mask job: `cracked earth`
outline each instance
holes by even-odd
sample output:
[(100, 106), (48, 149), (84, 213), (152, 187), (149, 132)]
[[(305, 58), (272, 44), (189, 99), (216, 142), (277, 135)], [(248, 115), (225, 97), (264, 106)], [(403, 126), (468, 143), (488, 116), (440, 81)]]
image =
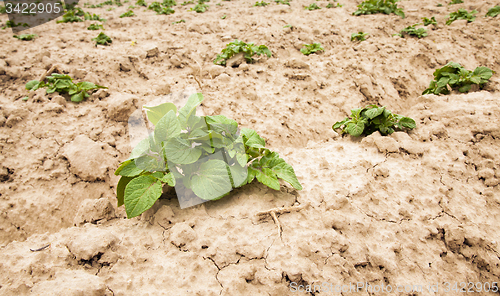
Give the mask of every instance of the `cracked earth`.
[[(304, 0), (292, 0), (290, 7), (273, 3), (266, 7), (253, 7), (249, 0), (211, 1), (209, 11), (199, 15), (178, 4), (175, 14), (167, 16), (136, 8), (134, 18), (118, 18), (127, 7), (83, 9), (106, 17), (105, 33), (114, 39), (111, 47), (95, 47), (91, 41), (95, 32), (86, 30), (89, 22), (66, 24), (47, 23), (30, 30), (40, 36), (32, 42), (16, 41), (9, 30), (0, 30), (0, 237), (0, 295), (364, 295), (453, 295), (449, 293), (424, 291), (395, 293), (314, 291), (293, 292), (292, 286), (329, 284), (420, 285), (468, 282), (492, 283), (500, 279), (500, 99), (499, 18), (482, 18), (493, 2), (470, 0), (465, 4), (437, 7), (434, 0), (397, 2), (406, 11), (407, 19), (391, 15), (351, 16), (360, 1), (338, 0), (344, 7), (306, 12), (301, 6), (311, 4)], [(299, 192), (283, 183), (279, 192), (253, 182), (222, 199), (181, 210), (174, 192), (166, 188), (163, 197), (142, 216), (127, 220), (123, 207), (117, 209), (115, 192), (118, 179), (112, 172), (130, 155), (127, 120), (131, 113), (147, 102), (194, 87), (206, 97), (200, 110), (207, 115), (223, 114), (256, 131), (266, 139), (267, 145), (293, 166), (304, 189)], [(369, 104), (385, 105), (390, 111), (414, 118), (418, 127), (409, 133), (397, 132), (385, 138), (377, 134), (358, 139), (338, 135), (330, 127), (348, 114), (350, 109)], [(453, 93), (445, 96), (420, 95), (432, 79), (433, 71), (451, 61), (459, 62), (468, 69), (486, 65), (497, 72), (483, 90), (466, 94)], [(79, 80), (84, 80), (108, 86), (77, 106), (58, 95), (39, 90), (28, 94), (23, 88), (27, 81), (39, 78), (53, 66)], [(268, 46), (274, 57), (233, 68), (216, 66), (211, 62), (226, 44), (235, 38)], [(391, 37), (394, 32), (434, 14), (440, 24), (423, 39)], [(474, 23), (458, 21), (449, 26), (443, 26), (447, 14), (461, 7), (480, 11)], [(299, 50), (304, 43), (321, 42), (326, 51), (305, 57)], [(349, 41), (351, 32), (368, 31), (371, 37), (359, 44)], [(6, 22), (8, 16), (0, 14), (0, 22)], [(171, 24), (183, 18), (187, 23)]]

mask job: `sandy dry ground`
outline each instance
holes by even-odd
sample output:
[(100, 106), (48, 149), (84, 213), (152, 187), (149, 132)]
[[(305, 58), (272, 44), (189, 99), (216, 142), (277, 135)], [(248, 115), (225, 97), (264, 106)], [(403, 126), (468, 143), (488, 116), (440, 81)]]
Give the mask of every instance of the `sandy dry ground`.
[[(194, 5), (175, 6), (175, 14), (167, 16), (135, 8), (136, 17), (118, 18), (132, 2), (113, 10), (84, 8), (107, 19), (104, 32), (114, 40), (110, 47), (95, 47), (91, 40), (99, 32), (86, 30), (90, 22), (67, 24), (48, 23), (29, 30), (41, 37), (28, 43), (13, 38), (11, 30), (0, 30), (0, 295), (341, 295), (328, 289), (341, 285), (368, 283), (372, 288), (391, 285), (393, 292), (347, 291), (342, 295), (454, 295), (458, 292), (444, 293), (447, 283), (493, 283), (500, 279), (500, 42), (500, 18), (482, 18), (495, 1), (465, 0), (464, 4), (450, 6), (439, 0), (409, 0), (398, 3), (406, 11), (406, 20), (394, 15), (351, 16), (361, 1), (339, 0), (343, 8), (325, 9), (326, 1), (315, 2), (324, 9), (309, 12), (301, 8), (314, 1), (292, 0), (290, 7), (273, 3), (266, 7), (253, 7), (253, 0), (211, 1), (209, 11), (199, 14), (188, 10)], [(123, 208), (116, 208), (114, 169), (130, 154), (127, 121), (129, 115), (148, 101), (194, 86), (206, 96), (202, 108), (206, 115), (223, 114), (260, 133), (271, 147), (292, 164), (305, 189), (299, 192), (284, 184), (279, 192), (253, 182), (221, 200), (181, 210), (175, 196), (166, 195), (141, 217), (127, 220)], [(384, 137), (375, 134), (363, 139), (341, 137), (330, 128), (334, 122), (343, 119), (350, 109), (373, 103), (384, 105), (395, 112), (416, 119), (416, 130)], [(485, 65), (497, 72), (483, 91), (443, 96), (420, 95), (432, 79), (433, 71), (451, 61), (459, 62), (469, 69)], [(44, 90), (33, 91), (24, 102), (26, 81), (36, 79), (55, 63), (75, 78), (110, 87), (78, 105), (56, 94), (47, 95)], [(274, 55), (233, 69), (216, 66), (211, 61), (234, 38), (268, 46)], [(440, 24), (424, 39), (392, 37), (395, 32), (434, 14)], [(480, 11), (475, 22), (457, 21), (445, 27), (446, 14), (461, 8)], [(304, 43), (321, 42), (326, 51), (305, 57), (298, 50)], [(294, 285), (323, 284), (322, 292), (294, 292)], [(351, 43), (350, 34), (359, 31), (371, 33), (367, 42)], [(424, 285), (422, 292), (395, 292), (397, 285)], [(278, 223), (268, 214), (258, 214), (275, 208)], [(438, 293), (427, 290), (429, 284), (438, 285)], [(48, 248), (35, 252), (29, 251), (49, 244)], [(7, 22), (7, 15), (0, 15), (1, 23)], [(193, 75), (201, 78), (201, 90)], [(477, 292), (473, 295), (490, 295), (494, 293)], [(185, 23), (171, 24), (183, 18)]]

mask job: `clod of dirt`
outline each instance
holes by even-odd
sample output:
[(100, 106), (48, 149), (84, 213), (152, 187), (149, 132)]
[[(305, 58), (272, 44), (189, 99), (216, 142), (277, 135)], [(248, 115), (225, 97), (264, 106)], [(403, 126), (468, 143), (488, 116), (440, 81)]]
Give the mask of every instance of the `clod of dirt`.
[(78, 296), (82, 295), (91, 296), (99, 296), (106, 295), (106, 286), (101, 278), (99, 277), (80, 270), (66, 270), (56, 274), (55, 279), (37, 283), (31, 291), (33, 295), (46, 296)]
[(159, 53), (160, 53), (158, 47), (154, 47), (150, 49), (148, 49), (146, 54), (146, 58), (158, 57)]
[(91, 140), (87, 135), (79, 135), (71, 142), (65, 145), (62, 150), (62, 155), (66, 157), (70, 164), (70, 171), (84, 180), (92, 182), (98, 179), (103, 180), (105, 179), (107, 171), (110, 165), (110, 158), (111, 156), (102, 149), (100, 144)]
[(113, 93), (107, 100), (108, 106), (107, 104), (108, 117), (116, 121), (127, 121), (132, 113), (136, 108), (135, 105), (138, 99), (133, 95), (125, 93)]
[(87, 224), (88, 227), (80, 228), (78, 232), (69, 237), (66, 244), (69, 250), (76, 258), (76, 260), (89, 260), (99, 254), (104, 254), (108, 248), (114, 246), (118, 242), (118, 238), (107, 229), (100, 229), (93, 225)]
[(196, 239), (197, 237), (196, 233), (188, 224), (184, 222), (185, 223), (178, 223), (174, 225), (171, 229), (171, 233), (170, 238), (171, 241), (175, 246), (180, 247), (184, 246), (188, 243)]
[(309, 70), (310, 68), (309, 64), (304, 61), (294, 58), (292, 58), (285, 63), (285, 66), (288, 67), (296, 69), (304, 69)]
[(105, 221), (111, 219), (115, 217), (115, 212), (113, 207), (107, 198), (100, 198), (96, 200), (92, 199), (87, 199), (83, 201), (76, 216), (75, 215), (74, 224), (78, 226), (87, 223), (91, 223), (95, 224), (99, 221)]

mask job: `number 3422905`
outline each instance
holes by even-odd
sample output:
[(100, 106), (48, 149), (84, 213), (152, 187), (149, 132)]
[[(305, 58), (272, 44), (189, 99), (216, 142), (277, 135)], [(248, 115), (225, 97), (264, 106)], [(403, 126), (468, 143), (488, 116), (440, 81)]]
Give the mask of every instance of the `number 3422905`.
[(48, 13), (58, 13), (62, 11), (61, 3), (37, 3), (39, 4), (33, 3), (18, 3), (15, 5), (12, 3), (7, 2), (5, 5), (6, 12), (9, 14), (16, 13), (25, 14)]

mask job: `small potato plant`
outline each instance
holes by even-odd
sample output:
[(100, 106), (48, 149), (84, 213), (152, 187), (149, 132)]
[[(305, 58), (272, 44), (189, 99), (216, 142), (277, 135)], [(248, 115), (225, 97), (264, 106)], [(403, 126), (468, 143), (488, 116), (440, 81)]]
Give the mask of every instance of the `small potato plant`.
[(236, 40), (226, 45), (226, 48), (222, 50), (221, 54), (218, 54), (213, 64), (226, 66), (226, 61), (235, 55), (242, 52), (247, 63), (251, 63), (254, 61), (253, 58), (254, 55), (260, 56), (261, 55), (266, 55), (269, 59), (272, 55), (271, 51), (264, 45), (257, 46), (252, 43), (246, 43), (240, 40)]
[(437, 24), (437, 22), (434, 16), (430, 18), (430, 19), (426, 17), (423, 17), (422, 19), (424, 26), (434, 25), (435, 27)]
[(49, 94), (52, 93), (57, 92), (61, 94), (67, 94), (71, 96), (71, 101), (76, 102), (80, 102), (89, 97), (90, 96), (88, 92), (99, 89), (107, 89), (107, 87), (102, 86), (89, 82), (83, 81), (75, 84), (70, 76), (56, 73), (52, 73), (51, 76), (46, 77), (47, 82), (43, 81), (33, 80), (28, 82), (25, 87), (28, 90), (34, 91), (40, 88), (46, 88), (46, 92)]
[(315, 3), (310, 4), (309, 6), (305, 6), (304, 8), (305, 10), (309, 10), (309, 11), (321, 9), (321, 7), (320, 7)]
[(351, 35), (351, 39), (349, 40), (354, 41), (364, 41), (367, 39), (365, 38), (368, 34), (369, 36), (369, 33), (359, 32), (357, 33), (352, 33)]
[(498, 5), (489, 9), (485, 16), (488, 17), (495, 17), (500, 14), (500, 5)]
[(369, 135), (378, 130), (383, 135), (392, 134), (397, 129), (401, 130), (408, 129), (414, 129), (416, 125), (415, 121), (410, 118), (395, 114), (383, 107), (379, 107), (375, 105), (370, 105), (364, 108), (351, 109), (351, 118), (347, 117), (344, 120), (337, 122), (332, 126), (333, 130), (340, 129), (342, 134), (346, 133), (356, 137), (363, 135)]
[(128, 218), (136, 217), (151, 207), (162, 194), (162, 185), (174, 187), (179, 199), (192, 196), (206, 201), (219, 199), (229, 194), (232, 190), (250, 183), (255, 180), (275, 190), (280, 190), (279, 178), (289, 183), (296, 189), (301, 191), (302, 187), (295, 174), (294, 169), (274, 152), (265, 147), (265, 140), (252, 129), (244, 128), (239, 131), (237, 122), (222, 115), (210, 116), (196, 116), (196, 109), (202, 102), (203, 96), (199, 93), (190, 96), (185, 106), (178, 110), (174, 104), (166, 103), (153, 107), (147, 107), (147, 117), (155, 126), (154, 131), (134, 148), (129, 158), (120, 165), (114, 174), (121, 176), (117, 186), (117, 194), (118, 206), (124, 205)]
[(112, 43), (112, 39), (108, 36), (102, 32), (100, 32), (98, 36), (91, 40), (96, 42), (95, 46), (102, 45), (106, 46)]
[(418, 23), (411, 26), (409, 26), (401, 30), (399, 33), (393, 35), (395, 35), (400, 37), (404, 37), (406, 35), (410, 36), (414, 36), (420, 39), (421, 38), (428, 36), (427, 29), (423, 28), (415, 28), (420, 25), (422, 24)]
[(462, 93), (465, 93), (471, 90), (473, 84), (477, 85), (481, 88), (487, 83), (494, 73), (492, 70), (486, 67), (477, 67), (473, 72), (466, 69), (458, 63), (454, 62), (450, 62), (443, 67), (438, 69), (433, 73), (434, 79), (423, 93), (423, 95), (428, 94), (433, 94), (437, 95), (450, 93), (449, 85), (451, 89), (457, 90)]
[(449, 19), (446, 21), (446, 25), (451, 25), (454, 21), (459, 20), (467, 20), (468, 24), (469, 23), (474, 21), (476, 17), (474, 15), (479, 12), (475, 10), (474, 10), (469, 13), (466, 9), (459, 9), (458, 11), (450, 13), (449, 15)]
[(21, 40), (26, 41), (30, 41), (36, 38), (37, 37), (39, 36), (35, 34), (22, 34), (20, 35), (14, 35), (13, 37), (18, 39)]
[(397, 0), (365, 0), (361, 4), (357, 6), (359, 8), (352, 14), (356, 16), (363, 15), (377, 14), (378, 13), (389, 14), (393, 13), (401, 17), (401, 18), (405, 18), (405, 15), (402, 9), (397, 7)]
[(315, 43), (311, 44), (305, 44), (303, 48), (300, 49), (301, 52), (305, 55), (309, 55), (311, 54), (319, 51), (323, 51), (324, 49), (320, 43)]

